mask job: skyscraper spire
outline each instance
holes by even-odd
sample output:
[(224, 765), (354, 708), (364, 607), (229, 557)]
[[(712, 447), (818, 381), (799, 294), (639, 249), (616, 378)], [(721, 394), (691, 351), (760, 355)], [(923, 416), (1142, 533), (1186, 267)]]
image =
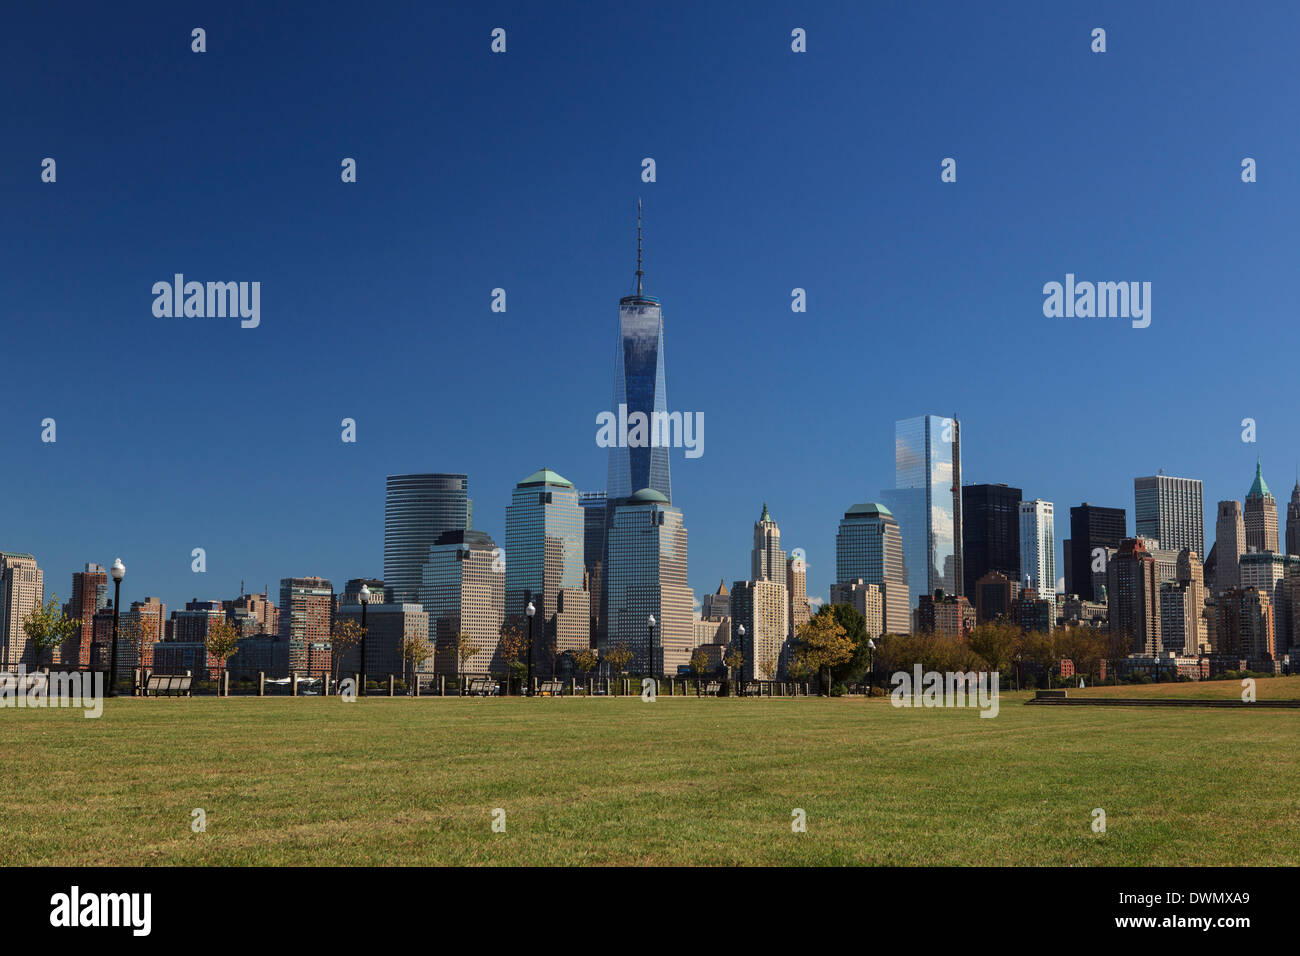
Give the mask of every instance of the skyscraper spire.
[(636, 272), (637, 280), (636, 295), (641, 297), (643, 285), (642, 252), (642, 201), (638, 196), (637, 233), (637, 268)]

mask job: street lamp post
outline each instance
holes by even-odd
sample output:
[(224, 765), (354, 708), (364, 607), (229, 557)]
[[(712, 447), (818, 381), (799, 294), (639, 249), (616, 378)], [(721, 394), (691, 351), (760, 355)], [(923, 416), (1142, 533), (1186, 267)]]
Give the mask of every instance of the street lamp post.
[(648, 618), (648, 632), (649, 636), (648, 655), (648, 663), (649, 675), (655, 682), (655, 688), (657, 693), (657, 681), (655, 671), (654, 634), (656, 624), (656, 620), (653, 614), (650, 614)]
[(533, 621), (536, 611), (534, 604), (530, 601), (526, 609), (526, 613), (528, 624), (528, 671), (527, 675), (528, 685), (526, 691), (527, 696), (532, 696), (533, 664)]
[(868, 697), (872, 697), (872, 684), (874, 677), (874, 654), (876, 647), (874, 639), (869, 638), (867, 645), (869, 652), (868, 690)]
[[(744, 625), (740, 624), (738, 627), (738, 634), (741, 654), (743, 655), (745, 633), (746, 633)], [(737, 684), (740, 682), (737, 678)], [(739, 696), (738, 692), (735, 696)], [(739, 690), (738, 686), (736, 689)]]
[(111, 574), (115, 584), (111, 649), (110, 674), (108, 696), (117, 697), (117, 668), (116, 670), (119, 626), (120, 594), (120, 585), (125, 573), (125, 568), (121, 558), (116, 558), (111, 569)]
[(360, 667), (359, 688), (359, 696), (365, 696), (366, 672), (366, 649), (367, 607), (371, 593), (367, 585), (363, 584), (359, 596), (361, 607)]

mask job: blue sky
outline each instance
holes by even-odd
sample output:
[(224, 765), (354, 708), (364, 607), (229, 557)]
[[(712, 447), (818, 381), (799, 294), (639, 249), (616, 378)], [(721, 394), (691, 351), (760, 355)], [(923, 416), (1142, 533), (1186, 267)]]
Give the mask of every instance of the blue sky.
[[(1208, 538), (1217, 499), (1244, 496), (1258, 455), (1276, 495), (1288, 497), (1300, 447), (1289, 395), (1297, 345), (1294, 262), (1300, 194), (1295, 45), (1300, 14), (1294, 4), (1085, 3), (608, 4), (306, 4), (283, 11), (252, 3), (99, 5), (52, 2), (6, 12), (0, 36), (0, 264), (4, 309), (0, 327), (0, 548), (34, 552), (61, 597), (84, 561), (128, 563), (123, 600), (222, 598), (294, 575), (381, 575), (384, 476), (403, 471), (467, 471), (479, 527), (501, 540), (512, 484), (545, 464), (587, 490), (604, 487), (607, 454), (595, 444), (595, 415), (610, 405), (618, 298), (633, 286), (635, 199), (645, 199), (647, 291), (663, 298), (669, 407), (706, 415), (704, 457), (672, 456), (674, 498), (690, 530), (690, 580), (697, 593), (748, 574), (753, 523), (766, 499), (787, 547), (808, 552), (810, 593), (825, 596), (841, 512), (893, 483), (893, 421), (925, 413), (961, 417), (967, 482), (1003, 481), (1056, 503), (1059, 517), (1085, 499), (1133, 511), (1132, 478), (1157, 471), (1205, 480)], [(1082, 279), (1152, 282), (1152, 323), (1043, 317), (1041, 286), (1070, 272)], [(151, 286), (178, 271), (195, 280), (261, 282), (261, 327), (226, 319), (154, 318)], [(357, 158), (358, 182), (340, 183), (341, 158)], [(489, 53), (492, 28), (507, 29), (507, 54)], [(792, 288), (807, 289), (808, 313), (790, 313)], [(207, 549), (207, 575), (190, 572), (192, 548)], [(958, 182), (940, 183), (942, 158), (957, 159)], [(1258, 183), (1241, 183), (1240, 161), (1257, 159)], [(190, 52), (191, 28), (207, 30), (207, 53)], [(807, 30), (808, 53), (790, 52), (792, 28)], [(1107, 29), (1107, 53), (1090, 52), (1092, 28)], [(508, 312), (488, 310), (494, 287), (507, 289)], [(1257, 420), (1258, 443), (1241, 442), (1242, 418)], [(357, 443), (340, 441), (342, 418), (358, 421)], [(57, 160), (57, 183), (40, 182), (40, 161)], [(39, 441), (44, 417), (57, 420), (57, 443)], [(658, 182), (639, 181), (645, 156), (656, 159)]]

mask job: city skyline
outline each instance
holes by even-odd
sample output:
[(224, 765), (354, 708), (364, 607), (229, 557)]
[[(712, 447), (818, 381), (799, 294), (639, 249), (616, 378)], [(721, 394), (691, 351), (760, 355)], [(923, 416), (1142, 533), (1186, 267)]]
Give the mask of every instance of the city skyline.
[[(8, 466), (0, 474), (0, 549), (34, 554), (61, 602), (84, 563), (126, 560), (125, 601), (157, 595), (171, 607), (271, 587), (287, 575), (382, 576), (382, 489), (387, 474), (467, 473), (480, 506), (473, 524), (503, 542), (510, 490), (519, 477), (549, 464), (586, 492), (603, 486), (610, 456), (592, 438), (610, 395), (608, 335), (612, 298), (634, 292), (634, 200), (644, 198), (646, 284), (669, 305), (664, 347), (673, 407), (706, 414), (708, 450), (696, 461), (672, 450), (673, 496), (692, 532), (690, 585), (698, 596), (745, 575), (752, 516), (765, 499), (781, 517), (784, 545), (806, 552), (812, 598), (827, 599), (838, 516), (893, 484), (893, 423), (915, 415), (952, 414), (962, 421), (963, 484), (1004, 482), (1064, 509), (1085, 501), (1133, 512), (1133, 479), (1160, 471), (1202, 480), (1208, 526), (1218, 500), (1240, 499), (1257, 455), (1284, 500), (1300, 439), (1282, 404), (1255, 400), (1258, 377), (1282, 379), (1295, 334), (1283, 282), (1297, 178), (1286, 174), (1298, 133), (1271, 120), (1296, 81), (1286, 67), (1295, 10), (1237, 19), (1191, 5), (1174, 40), (1153, 10), (1109, 11), (1110, 53), (1092, 55), (1077, 17), (1029, 7), (988, 36), (979, 11), (857, 11), (800, 16), (811, 40), (805, 59), (787, 57), (789, 16), (758, 11), (741, 26), (716, 11), (670, 11), (650, 24), (584, 12), (606, 36), (636, 28), (645, 52), (682, 64), (648, 88), (621, 71), (618, 44), (585, 46), (564, 25), (505, 10), (511, 51), (496, 61), (466, 41), (435, 63), (420, 55), (422, 31), (472, 38), (485, 30), (474, 15), (359, 18), (340, 52), (318, 50), (319, 35), (270, 28), (240, 10), (207, 16), (208, 60), (192, 55), (166, 16), (128, 25), (97, 14), (68, 24), (50, 10), (22, 10), (12, 25), (15, 38), (56, 30), (72, 55), (105, 59), (123, 80), (112, 90), (40, 70), (39, 45), (18, 43), (5, 69), (17, 90), (14, 131), (0, 149), (12, 241), (6, 348), (10, 402), (0, 428)], [(1070, 272), (1153, 281), (1152, 326), (1043, 317), (1041, 286)], [(150, 285), (174, 274), (262, 283), (261, 324), (153, 316)], [(1266, 338), (1271, 346), (1255, 368), (1214, 370), (1215, 388), (1186, 388), (1188, 367), (1211, 374), (1213, 345), (1225, 328)], [(316, 102), (217, 154), (164, 149), (261, 116), (267, 101)], [(1149, 389), (1179, 389), (1182, 416), (1145, 429), (1124, 400), (1135, 369)], [(1215, 98), (1181, 88), (1178, 67), (1189, 45), (1217, 51)], [(329, 71), (337, 54), (362, 66), (327, 105), (310, 98), (306, 76)], [(608, 118), (635, 99), (643, 113), (636, 123), (556, 123), (556, 101)], [(434, 119), (412, 130), (408, 92), (443, 82)], [(869, 89), (845, 82), (859, 71), (861, 37), (895, 37), (872, 55), (879, 73)], [(501, 121), (528, 147), (447, 151), (446, 141), (494, 142)], [(543, 84), (520, 91), (542, 48), (563, 53)], [(142, 58), (173, 77), (161, 86), (124, 67)], [(867, 108), (890, 134), (886, 149), (856, 119)], [(42, 120), (74, 105), (81, 120), (52, 132)], [(1060, 116), (1109, 130), (1107, 137), (1075, 137)], [(170, 117), (165, 132), (122, 138), (155, 115)], [(127, 222), (111, 199), (119, 187), (139, 200)], [(1259, 182), (1240, 182), (1242, 156), (1259, 160)], [(339, 182), (339, 161), (357, 157), (358, 182)], [(57, 183), (39, 181), (43, 156), (59, 160)], [(940, 182), (940, 160), (957, 158), (957, 182)], [(1083, 355), (1096, 357), (1086, 380), (1068, 375)], [(808, 312), (791, 313), (791, 289), (806, 289)], [(339, 441), (342, 419), (356, 421), (357, 444)], [(790, 114), (791, 136), (771, 124), (772, 108)], [(207, 576), (192, 574), (193, 548), (205, 549)], [(657, 159), (657, 181), (640, 181), (644, 157)], [(496, 287), (509, 295), (505, 314), (489, 310)], [(734, 78), (722, 87), (698, 82), (718, 69)], [(57, 421), (57, 442), (40, 441), (44, 419)], [(965, 83), (972, 57), (989, 79)], [(226, 56), (251, 69), (215, 71)], [(840, 347), (868, 335), (866, 352)], [(1251, 418), (1257, 443), (1240, 440)], [(717, 42), (740, 29), (744, 44)]]

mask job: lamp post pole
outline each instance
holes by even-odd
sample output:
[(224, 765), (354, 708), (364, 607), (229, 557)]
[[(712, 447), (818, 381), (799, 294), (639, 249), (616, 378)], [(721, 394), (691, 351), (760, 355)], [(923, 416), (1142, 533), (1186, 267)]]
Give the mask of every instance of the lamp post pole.
[(872, 697), (872, 685), (874, 678), (874, 654), (876, 647), (873, 639), (869, 638), (867, 645), (869, 652), (868, 691), (868, 697)]
[[(740, 651), (743, 661), (744, 648), (745, 628), (743, 624), (738, 625), (738, 634), (740, 646)], [(739, 685), (740, 679), (739, 677), (735, 679), (737, 684)], [(740, 696), (740, 694), (736, 692), (735, 696)], [(739, 692), (739, 687), (734, 688)]]
[(119, 624), (120, 598), (120, 585), (125, 573), (125, 568), (120, 558), (116, 558), (111, 569), (111, 574), (115, 583), (111, 648), (110, 672), (108, 696), (117, 697), (117, 659)]
[(655, 690), (657, 695), (657, 679), (655, 671), (654, 634), (656, 623), (656, 619), (652, 613), (648, 618), (648, 635), (649, 639), (648, 650), (648, 663), (649, 675), (655, 682)]
[(533, 664), (533, 621), (536, 611), (534, 604), (530, 601), (526, 609), (526, 614), (528, 622), (528, 664), (526, 696), (532, 696)]
[(367, 608), (371, 594), (367, 585), (363, 584), (359, 596), (361, 607), (361, 623), (359, 688), (358, 692), (359, 696), (365, 696), (366, 672), (366, 643), (367, 621)]

